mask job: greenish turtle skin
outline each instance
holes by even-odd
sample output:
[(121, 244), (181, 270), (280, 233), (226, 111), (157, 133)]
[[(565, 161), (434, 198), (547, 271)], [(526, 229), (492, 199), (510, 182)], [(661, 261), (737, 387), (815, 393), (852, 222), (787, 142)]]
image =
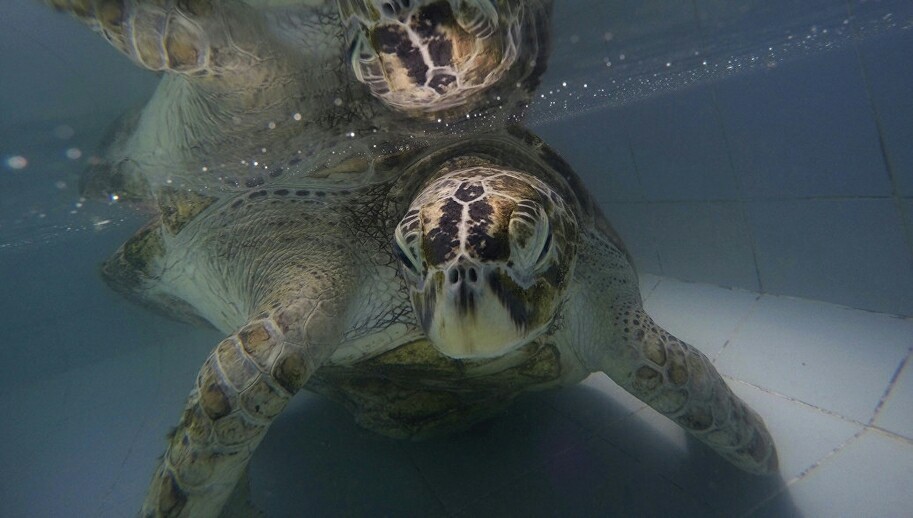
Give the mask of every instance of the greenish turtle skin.
[[(163, 188), (240, 190), (270, 183), (285, 174), (302, 175), (328, 166), (311, 158), (315, 153), (333, 159), (327, 148), (345, 146), (343, 135), (359, 136), (373, 132), (396, 134), (408, 123), (411, 136), (437, 132), (466, 118), (481, 119), (490, 127), (517, 120), (541, 74), (549, 47), (547, 26), (551, 0), (499, 0), (497, 7), (488, 0), (418, 0), (388, 2), (331, 0), (43, 0), (58, 10), (72, 13), (140, 67), (163, 74), (157, 89), (143, 109), (126, 114), (110, 133), (102, 161), (83, 177), (83, 191), (86, 196), (146, 201)], [(335, 157), (351, 157), (352, 149), (336, 151)], [(387, 139), (400, 145), (399, 136)]]
[(515, 126), (494, 133), (441, 141), (371, 162), (377, 180), (352, 189), (312, 178), (293, 179), (216, 198), (176, 192), (181, 209), (164, 213), (127, 243), (103, 267), (109, 283), (132, 298), (188, 319), (207, 321), (227, 335), (204, 362), (142, 508), (148, 516), (216, 516), (232, 491), (262, 438), (294, 393), (304, 389), (324, 394), (350, 409), (360, 425), (393, 437), (418, 438), (462, 428), (496, 413), (520, 393), (577, 383), (592, 372), (603, 372), (625, 389), (671, 419), (740, 468), (755, 473), (774, 473), (778, 464), (773, 442), (760, 417), (732, 393), (705, 355), (662, 330), (642, 309), (636, 274), (622, 244), (568, 166), (535, 136)]

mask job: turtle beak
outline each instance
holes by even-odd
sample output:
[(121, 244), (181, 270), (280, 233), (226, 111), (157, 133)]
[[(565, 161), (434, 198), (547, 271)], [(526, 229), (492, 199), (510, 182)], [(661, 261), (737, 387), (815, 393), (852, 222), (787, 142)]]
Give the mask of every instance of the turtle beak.
[(434, 347), (444, 355), (454, 358), (482, 358), (499, 356), (529, 341), (528, 326), (516, 320), (517, 313), (505, 301), (504, 295), (497, 291), (497, 272), (489, 272), (487, 267), (471, 262), (463, 261), (431, 274), (423, 292), (414, 294), (413, 301), (424, 331)]

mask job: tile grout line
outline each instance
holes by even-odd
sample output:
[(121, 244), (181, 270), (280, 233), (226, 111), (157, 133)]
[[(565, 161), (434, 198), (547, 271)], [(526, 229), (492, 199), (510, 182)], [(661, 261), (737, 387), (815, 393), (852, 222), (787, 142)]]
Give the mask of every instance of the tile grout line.
[(418, 475), (427, 491), (439, 505), (441, 510), (449, 516), (454, 516), (454, 514), (448, 512), (448, 507), (430, 482), (416, 463), (414, 458), (406, 450), (404, 445), (400, 444), (396, 447), (401, 453), (405, 455), (408, 460), (410, 465)]
[(724, 379), (754, 388), (762, 392), (809, 408), (824, 414), (864, 428), (868, 428), (867, 424), (843, 415), (831, 410), (826, 409), (799, 399), (776, 391), (750, 382), (739, 378), (723, 374)]
[[(634, 175), (637, 185), (637, 197), (639, 200), (646, 201), (646, 194), (643, 187), (643, 182), (640, 170), (630, 133), (628, 125), (624, 124), (623, 126), (625, 138), (632, 165), (634, 170)], [(664, 273), (661, 256), (657, 245), (654, 238), (650, 238), (649, 243), (650, 247), (655, 250), (658, 269), (660, 274)], [(652, 213), (650, 213), (651, 220), (656, 216)], [(651, 221), (650, 227), (654, 226)]]
[[(748, 234), (748, 239), (751, 250), (751, 261), (754, 268), (755, 279), (757, 283), (758, 292), (763, 293), (764, 289), (758, 255), (759, 246), (752, 223), (749, 218), (748, 209), (742, 175), (735, 165), (732, 146), (717, 95), (718, 83), (709, 83), (709, 87), (711, 102), (717, 124), (722, 136), (728, 168), (736, 190), (736, 200), (738, 212)], [(692, 0), (692, 8), (698, 32), (701, 55), (706, 52), (706, 36), (704, 32), (697, 0)], [(730, 342), (728, 340), (717, 354), (718, 357)]]
[(851, 443), (858, 439), (868, 431), (869, 429), (863, 428), (815, 462), (791, 479), (785, 482), (783, 487), (778, 491), (767, 497), (744, 513), (743, 518), (750, 517), (759, 511), (764, 505), (790, 490), (789, 488), (805, 478), (838, 453)]
[(876, 407), (871, 418), (867, 424), (867, 426), (873, 426), (876, 419), (882, 410), (899, 378), (901, 374), (913, 355), (913, 345), (908, 350), (905, 356), (898, 365)]
[(657, 279), (653, 284), (651, 288), (647, 291), (646, 295), (642, 295), (642, 301), (645, 302), (653, 295), (660, 284), (662, 283), (663, 279), (662, 277), (654, 275)]
[(727, 349), (730, 344), (738, 335), (741, 331), (743, 326), (754, 313), (756, 311), (760, 301), (765, 296), (762, 294), (756, 293), (756, 297), (751, 306), (742, 318), (739, 320), (729, 336), (726, 340), (721, 348), (711, 360), (711, 364), (715, 366), (716, 360), (720, 358)]
[[(750, 245), (755, 277), (759, 292), (764, 293), (764, 287), (758, 257), (759, 244), (749, 217), (742, 176), (736, 167), (733, 155), (732, 146), (717, 95), (717, 85), (712, 83), (709, 87), (712, 107), (716, 121), (721, 132), (730, 173), (736, 189), (736, 200), (738, 211), (747, 232)], [(696, 0), (693, 0), (694, 8), (697, 12)], [(703, 33), (701, 39), (703, 43)]]
[[(907, 437), (903, 435), (873, 424), (871, 420), (867, 424), (838, 413), (809, 403), (804, 401), (778, 392), (735, 377), (723, 374), (722, 376), (727, 380), (754, 388), (762, 392), (809, 408), (829, 416), (854, 425), (862, 427), (863, 431), (872, 430), (888, 436), (893, 439), (913, 445), (913, 437)], [(913, 353), (908, 358), (913, 357)]]
[(738, 199), (737, 204), (738, 211), (747, 232), (751, 250), (752, 260), (756, 280), (759, 292), (764, 293), (764, 284), (762, 278), (758, 255), (759, 246), (752, 222), (749, 216), (747, 204), (744, 193), (741, 176), (737, 170), (733, 159), (731, 145), (718, 101), (716, 86), (712, 85), (710, 89), (714, 112), (723, 136), (727, 159), (729, 163), (731, 173), (736, 185)]
[(850, 444), (869, 431), (868, 428), (864, 427), (842, 443), (833, 449), (824, 456), (791, 479), (786, 484), (787, 488), (802, 480), (817, 469), (823, 464), (836, 455)]
[(808, 407), (817, 411), (861, 427), (858, 431), (808, 467), (785, 483), (782, 489), (764, 499), (745, 513), (743, 517), (751, 516), (766, 504), (786, 492), (789, 488), (807, 477), (830, 459), (868, 432), (877, 432), (887, 436), (891, 439), (913, 446), (913, 439), (874, 425), (874, 421), (888, 398), (903, 370), (913, 356), (913, 347), (911, 347), (896, 369), (870, 420), (864, 423), (832, 411), (744, 380), (725, 375), (725, 379), (749, 386), (768, 394)]
[[(666, 279), (690, 285), (698, 285), (714, 287), (732, 291), (737, 291), (747, 293), (751, 293), (760, 297), (773, 297), (787, 299), (794, 301), (839, 309), (865, 313), (869, 315), (878, 315), (905, 321), (909, 321), (913, 322), (913, 315), (907, 315), (850, 306), (846, 304), (819, 299), (810, 298), (797, 295), (782, 294), (773, 292), (761, 293), (744, 287), (723, 285), (711, 282), (687, 280), (678, 278), (671, 276), (662, 276)], [(659, 276), (659, 274), (652, 274)]]
[(862, 39), (857, 26), (851, 1), (847, 0), (846, 4), (847, 14), (852, 21), (851, 28), (853, 33), (852, 44), (855, 53), (857, 64), (865, 89), (872, 118), (877, 131), (879, 148), (883, 162), (885, 172), (888, 178), (891, 188), (891, 197), (900, 220), (901, 229), (909, 257), (913, 259), (913, 231), (909, 214), (902, 200), (899, 183), (895, 169), (889, 155), (886, 143), (884, 126), (878, 105), (873, 94), (869, 71), (860, 47)]
[(876, 426), (868, 426), (867, 429), (874, 432), (887, 436), (888, 439), (894, 440), (905, 444), (909, 446), (913, 446), (913, 438), (907, 437), (883, 428)]

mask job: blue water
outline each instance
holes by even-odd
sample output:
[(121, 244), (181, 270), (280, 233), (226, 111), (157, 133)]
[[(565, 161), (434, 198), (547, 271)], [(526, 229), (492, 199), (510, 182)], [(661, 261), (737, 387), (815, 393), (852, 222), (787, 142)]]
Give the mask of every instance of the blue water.
[[(624, 238), (641, 272), (753, 291), (801, 297), (904, 317), (913, 315), (913, 62), (913, 3), (908, 0), (696, 1), (557, 1), (551, 62), (528, 122), (577, 169)], [(26, 0), (14, 0), (0, 7), (0, 446), (0, 516), (129, 516), (137, 510), (167, 430), (175, 423), (198, 368), (221, 335), (155, 316), (117, 296), (102, 284), (97, 266), (150, 217), (150, 208), (80, 199), (77, 178), (116, 115), (151, 94), (158, 77), (136, 69), (77, 23)], [(573, 423), (595, 418), (621, 419), (631, 403), (590, 387), (524, 399), (484, 430), (418, 445), (388, 440), (358, 429), (344, 411), (316, 397), (301, 396), (275, 425), (253, 464), (253, 496), (269, 516), (293, 516), (311, 509), (321, 516), (442, 516), (473, 512), (472, 501), (504, 491), (549, 495), (544, 504), (524, 509), (515, 497), (487, 510), (491, 515), (638, 515), (727, 513), (771, 493), (777, 484), (738, 479), (724, 489), (743, 492), (744, 501), (729, 506), (698, 498), (657, 474), (637, 469), (639, 461)], [(718, 474), (725, 467), (690, 443), (669, 445), (667, 436), (645, 423), (624, 440), (654, 451), (698, 450), (690, 470)], [(768, 510), (772, 516), (801, 515), (788, 499)]]

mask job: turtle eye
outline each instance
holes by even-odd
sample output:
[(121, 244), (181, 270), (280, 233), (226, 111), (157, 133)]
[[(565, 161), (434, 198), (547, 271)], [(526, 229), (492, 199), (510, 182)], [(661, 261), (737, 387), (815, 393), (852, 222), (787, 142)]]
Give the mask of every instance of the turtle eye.
[(548, 258), (550, 254), (552, 247), (552, 232), (548, 231), (544, 240), (541, 251), (535, 263), (537, 267), (541, 267)]
[(403, 248), (397, 240), (393, 240), (393, 248), (394, 254), (407, 271), (415, 275), (420, 275), (420, 270), (419, 265), (417, 260)]
[(551, 230), (548, 218), (543, 209), (537, 204), (521, 202), (512, 214), (509, 226), (509, 232), (511, 236), (512, 260), (523, 268), (530, 270), (538, 269), (541, 264), (549, 255), (552, 244)]

